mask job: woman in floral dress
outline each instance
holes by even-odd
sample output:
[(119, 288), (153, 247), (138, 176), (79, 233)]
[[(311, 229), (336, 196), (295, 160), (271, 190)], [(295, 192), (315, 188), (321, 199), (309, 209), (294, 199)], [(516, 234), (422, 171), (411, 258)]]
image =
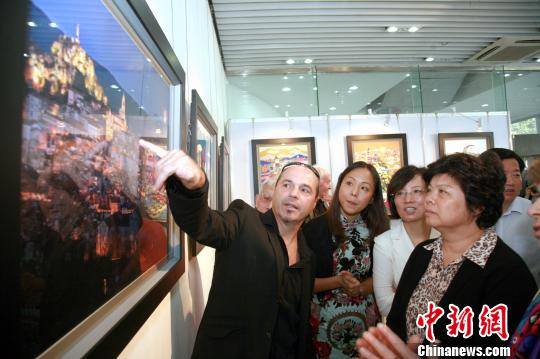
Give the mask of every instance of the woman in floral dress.
[(373, 294), (372, 273), (372, 248), (373, 238), (387, 230), (389, 225), (383, 202), (381, 183), (378, 173), (372, 165), (360, 161), (352, 164), (340, 174), (333, 199), (327, 212), (323, 215), (314, 219), (305, 226), (304, 233), (311, 248), (315, 253), (317, 263), (315, 285), (310, 323), (313, 331), (313, 344), (318, 358), (347, 358), (356, 356), (355, 341), (365, 330), (379, 321), (380, 317)]

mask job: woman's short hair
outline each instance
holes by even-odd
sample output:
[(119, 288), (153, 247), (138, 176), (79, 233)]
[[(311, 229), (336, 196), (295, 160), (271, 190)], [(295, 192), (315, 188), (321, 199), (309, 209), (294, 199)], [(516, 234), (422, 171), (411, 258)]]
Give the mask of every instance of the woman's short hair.
[(484, 162), (482, 159), (463, 153), (458, 153), (445, 156), (427, 166), (427, 170), (424, 175), (424, 179), (428, 185), (434, 176), (446, 174), (456, 180), (464, 193), (467, 209), (472, 212), (477, 210), (481, 211), (476, 220), (476, 223), (479, 228), (485, 229), (494, 225), (502, 214), (502, 207), (504, 199), (504, 186), (505, 180), (501, 173), (501, 169), (491, 161)]
[(420, 168), (412, 165), (408, 165), (399, 169), (392, 177), (387, 187), (387, 196), (390, 206), (390, 217), (393, 219), (399, 219), (400, 217), (398, 213), (395, 205), (395, 201), (394, 197), (396, 193), (403, 189), (414, 177), (418, 175), (422, 178), (426, 170), (426, 169), (422, 167)]
[(540, 159), (537, 159), (528, 167), (527, 174), (528, 183), (533, 184), (540, 183)]

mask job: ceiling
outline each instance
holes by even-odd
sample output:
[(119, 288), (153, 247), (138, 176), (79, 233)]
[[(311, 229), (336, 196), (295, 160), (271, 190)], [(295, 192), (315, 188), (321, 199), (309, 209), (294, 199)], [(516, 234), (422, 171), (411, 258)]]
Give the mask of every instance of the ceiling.
[[(425, 58), (433, 56), (434, 60), (430, 65), (462, 65), (477, 53), (502, 37), (520, 37), (540, 40), (540, 0), (474, 0), (468, 1), (452, 0), (340, 1), (273, 1), (251, 0), (211, 0), (225, 68), (228, 74), (247, 73), (308, 67), (303, 62), (306, 57), (314, 60), (311, 66), (333, 68), (384, 66), (411, 66), (426, 63)], [(391, 25), (400, 28), (399, 32), (390, 33), (385, 30)], [(405, 29), (413, 25), (421, 28), (412, 34)], [(285, 64), (287, 59), (297, 60), (294, 65)], [(533, 62), (533, 56), (529, 56), (523, 62)], [(535, 59), (540, 50), (533, 54)]]

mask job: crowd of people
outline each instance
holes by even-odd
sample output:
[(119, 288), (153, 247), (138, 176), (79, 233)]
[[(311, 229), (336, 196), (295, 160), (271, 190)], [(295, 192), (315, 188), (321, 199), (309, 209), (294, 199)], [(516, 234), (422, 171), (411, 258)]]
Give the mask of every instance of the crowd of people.
[[(390, 180), (385, 204), (380, 176), (372, 165), (362, 161), (351, 164), (340, 174), (333, 195), (331, 181), (322, 181), (323, 174), (331, 178), (328, 172), (300, 162), (285, 164), (275, 183), (263, 183), (254, 208), (240, 200), (233, 201), (226, 211), (214, 211), (207, 207), (208, 181), (205, 174), (192, 159), (181, 151), (169, 152), (158, 162), (156, 188), (166, 187), (173, 216), (182, 229), (201, 243), (216, 248), (214, 275), (206, 308), (196, 339), (192, 358), (224, 357), (229, 358), (415, 358), (419, 355), (414, 348), (420, 344), (448, 347), (509, 348), (511, 358), (540, 358), (540, 299), (537, 291), (540, 280), (540, 201), (536, 200), (540, 187), (540, 159), (527, 169), (527, 186), (523, 186), (524, 163), (518, 155), (508, 149), (491, 149), (477, 157), (461, 153), (445, 156), (423, 168), (406, 166), (397, 171)], [(492, 322), (491, 331), (485, 332), (485, 320)]]

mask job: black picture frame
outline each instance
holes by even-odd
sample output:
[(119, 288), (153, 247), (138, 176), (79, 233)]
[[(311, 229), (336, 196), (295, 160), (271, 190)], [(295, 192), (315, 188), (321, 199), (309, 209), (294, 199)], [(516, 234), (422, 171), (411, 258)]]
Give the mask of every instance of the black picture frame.
[[(204, 168), (207, 173), (209, 184), (209, 191), (208, 195), (210, 208), (214, 209), (218, 209), (219, 205), (218, 200), (218, 147), (217, 138), (218, 130), (217, 126), (199, 94), (196, 89), (192, 89), (191, 99), (189, 129), (189, 141), (188, 146), (190, 156)], [(191, 238), (189, 238), (189, 250), (190, 256), (196, 256), (205, 247)], [(202, 139), (203, 130), (210, 136), (209, 143)], [(203, 154), (208, 154), (205, 161), (203, 158)], [(207, 146), (209, 147), (209, 152), (204, 152)], [(206, 162), (209, 157), (210, 161)]]
[[(259, 191), (259, 185), (263, 178), (267, 176), (277, 176), (281, 167), (288, 162), (297, 161), (303, 161), (313, 165), (316, 164), (315, 137), (300, 137), (296, 138), (251, 139), (252, 157), (253, 183), (254, 191), (254, 199)], [(261, 154), (265, 155), (262, 151), (273, 152), (279, 151), (283, 147), (288, 153), (283, 153), (284, 157), (280, 157), (276, 156), (275, 160), (276, 164), (269, 165), (268, 167), (261, 166)], [(296, 151), (302, 151), (299, 153), (292, 153)], [(291, 158), (286, 159), (289, 154)]]
[[(172, 248), (168, 257), (157, 265), (155, 269), (144, 273), (97, 310), (85, 318), (73, 329), (40, 354), (44, 357), (70, 356), (101, 357), (114, 357), (118, 356), (177, 282), (185, 269), (185, 258), (182, 246), (182, 234), (169, 215), (169, 242)], [(182, 112), (174, 120), (177, 133), (172, 133), (173, 124), (169, 123), (169, 145), (181, 147), (187, 150), (186, 143), (187, 122), (185, 115), (184, 100), (185, 73), (169, 42), (145, 1), (139, 0), (104, 0), (103, 6), (114, 14), (122, 28), (141, 45), (172, 87), (180, 90), (177, 101), (181, 102)], [(29, 3), (24, 1), (13, 3), (14, 11), (8, 17), (16, 48), (5, 52), (7, 58), (13, 60), (13, 66), (8, 66), (11, 77), (6, 75), (5, 80), (13, 78), (11, 95), (5, 108), (14, 120), (8, 122), (13, 125), (9, 140), (1, 143), (10, 143), (11, 151), (6, 151), (15, 164), (14, 168), (20, 168), (21, 156), (21, 145), (22, 104), (26, 91), (23, 77), (25, 42), (25, 36)], [(2, 253), (10, 255), (11, 261), (1, 261), (11, 269), (5, 272), (10, 278), (3, 282), (13, 288), (13, 297), (9, 299), (6, 308), (12, 313), (11, 320), (1, 321), (8, 326), (6, 332), (11, 336), (12, 350), (16, 353), (20, 353), (20, 346), (24, 346), (17, 310), (21, 284), (18, 267), (22, 254), (17, 250), (20, 239), (20, 173), (17, 169), (7, 185), (7, 190), (12, 194), (4, 203), (9, 206), (14, 215), (13, 226), (2, 246)], [(108, 43), (103, 44), (104, 48), (115, 45)], [(9, 108), (16, 109), (9, 113)]]
[(230, 153), (228, 144), (227, 144), (224, 136), (222, 136), (220, 145), (219, 149), (218, 174), (218, 195), (219, 209), (223, 211), (227, 208), (231, 201), (231, 195), (230, 172)]
[(408, 158), (406, 134), (399, 133), (395, 134), (380, 134), (362, 135), (346, 136), (348, 165), (359, 160), (372, 164), (377, 170), (381, 179), (383, 196), (386, 200), (386, 193), (388, 184), (393, 174), (400, 168), (408, 164)]
[[(486, 150), (494, 147), (494, 136), (493, 132), (464, 132), (460, 133), (438, 133), (438, 142), (439, 158), (452, 153), (459, 152), (469, 153), (474, 155), (478, 155)], [(462, 147), (463, 151), (456, 151), (454, 150)]]

